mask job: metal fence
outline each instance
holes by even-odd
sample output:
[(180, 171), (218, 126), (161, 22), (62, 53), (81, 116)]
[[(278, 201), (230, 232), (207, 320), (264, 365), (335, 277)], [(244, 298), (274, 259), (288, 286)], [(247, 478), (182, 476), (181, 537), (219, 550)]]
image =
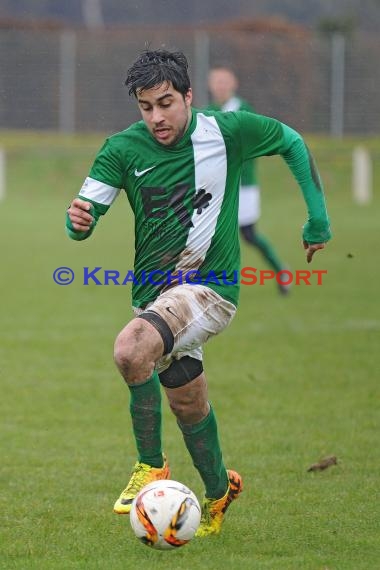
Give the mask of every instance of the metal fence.
[(314, 33), (255, 33), (244, 31), (183, 29), (179, 30), (150, 29), (149, 28), (118, 31), (86, 31), (0, 30), (0, 129), (51, 129), (69, 132), (80, 131), (100, 131), (111, 132), (123, 129), (139, 117), (134, 100), (130, 99), (124, 84), (127, 69), (140, 51), (148, 46), (181, 49), (188, 55), (196, 106), (207, 104), (207, 73), (210, 66), (221, 64), (233, 66), (240, 80), (240, 93), (253, 104), (257, 112), (276, 117), (303, 132), (329, 133), (339, 136), (346, 134), (380, 134), (380, 66), (376, 63), (380, 55), (380, 36), (357, 33), (348, 40), (338, 36), (326, 38)]

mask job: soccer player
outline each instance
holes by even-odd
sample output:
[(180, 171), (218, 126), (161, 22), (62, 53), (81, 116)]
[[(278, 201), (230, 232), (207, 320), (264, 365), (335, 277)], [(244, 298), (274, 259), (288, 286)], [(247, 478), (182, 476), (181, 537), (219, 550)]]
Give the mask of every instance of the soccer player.
[[(239, 201), (238, 218), (240, 234), (246, 242), (259, 250), (264, 258), (276, 273), (286, 268), (268, 239), (258, 232), (257, 223), (261, 215), (260, 200), (260, 190), (257, 180), (256, 160), (249, 160), (244, 163), (242, 170)], [(236, 75), (230, 68), (221, 66), (210, 69), (208, 80), (209, 90), (212, 100), (207, 109), (221, 111), (242, 111), (255, 112), (251, 105), (237, 94), (238, 82)], [(279, 282), (278, 287), (280, 293), (287, 294), (290, 286)]]
[(171, 477), (168, 462), (163, 452), (161, 438), (161, 384), (165, 392), (193, 462), (205, 486), (201, 524), (197, 532), (199, 537), (219, 533), (227, 508), (242, 490), (242, 479), (238, 473), (225, 467), (218, 435), (215, 413), (208, 399), (206, 379), (202, 363), (202, 345), (225, 328), (233, 318), (238, 303), (239, 283), (234, 277), (239, 269), (238, 196), (242, 165), (248, 159), (263, 155), (281, 154), (301, 187), (308, 211), (308, 219), (303, 228), (303, 242), (308, 263), (331, 236), (324, 196), (317, 170), (301, 136), (289, 127), (273, 119), (242, 111), (234, 113), (201, 112), (193, 108), (187, 61), (183, 52), (144, 51), (129, 69), (126, 81), (130, 93), (136, 97), (142, 120), (107, 139), (99, 152), (78, 196), (74, 198), (67, 212), (67, 232), (72, 239), (83, 240), (91, 235), (101, 215), (105, 214), (121, 190), (125, 191), (135, 218), (135, 257), (132, 302), (136, 316), (123, 329), (116, 338), (114, 352), (115, 362), (130, 391), (130, 410), (138, 458), (128, 484), (114, 505), (114, 511), (122, 515), (130, 512), (132, 500), (143, 486), (152, 481)]

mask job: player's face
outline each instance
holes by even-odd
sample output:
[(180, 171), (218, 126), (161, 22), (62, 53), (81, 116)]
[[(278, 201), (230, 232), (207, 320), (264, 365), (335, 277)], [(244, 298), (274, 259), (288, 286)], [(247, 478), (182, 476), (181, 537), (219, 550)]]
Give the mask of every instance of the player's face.
[(191, 119), (191, 111), (192, 93), (191, 88), (184, 97), (180, 92), (175, 90), (171, 82), (166, 82), (158, 86), (147, 90), (137, 91), (137, 98), (140, 111), (143, 119), (147, 127), (155, 139), (163, 145), (168, 146), (176, 144), (183, 135)]
[(215, 69), (210, 72), (209, 77), (209, 90), (213, 100), (220, 105), (222, 105), (228, 101), (235, 93), (237, 88), (237, 82), (236, 78), (232, 72), (227, 69)]

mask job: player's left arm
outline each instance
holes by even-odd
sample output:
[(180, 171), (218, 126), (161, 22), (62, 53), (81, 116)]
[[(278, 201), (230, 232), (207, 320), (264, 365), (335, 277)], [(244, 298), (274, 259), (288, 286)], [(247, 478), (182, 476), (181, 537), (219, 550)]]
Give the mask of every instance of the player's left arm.
[(306, 144), (300, 134), (286, 125), (280, 123), (284, 134), (284, 148), (281, 153), (301, 188), (307, 206), (308, 218), (306, 223), (303, 227), (303, 245), (305, 250), (307, 250), (307, 261), (311, 262), (314, 253), (320, 249), (324, 248), (326, 243), (331, 239), (331, 234), (330, 223), (327, 211), (323, 187), (320, 175), (313, 157)]
[(301, 135), (286, 125), (274, 119), (242, 112), (240, 118), (242, 139), (243, 155), (249, 158), (279, 154), (283, 157), (301, 189), (306, 203), (308, 216), (307, 221), (303, 227), (302, 237), (304, 246), (307, 251), (307, 262), (311, 261), (316, 250), (323, 249), (326, 243), (331, 237), (330, 223), (327, 212), (323, 188), (320, 176), (314, 160)]

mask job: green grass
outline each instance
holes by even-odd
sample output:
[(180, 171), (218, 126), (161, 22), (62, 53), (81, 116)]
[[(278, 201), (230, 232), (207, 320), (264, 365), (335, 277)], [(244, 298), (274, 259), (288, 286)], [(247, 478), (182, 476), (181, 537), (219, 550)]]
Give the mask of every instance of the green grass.
[[(74, 569), (187, 569), (355, 570), (380, 568), (379, 439), (380, 302), (378, 297), (380, 274), (378, 259), (380, 199), (377, 191), (370, 206), (356, 206), (351, 199), (351, 153), (355, 140), (308, 139), (323, 175), (334, 234), (333, 242), (307, 267), (300, 244), (300, 227), (304, 220), (304, 205), (297, 188), (279, 158), (263, 159), (260, 166), (264, 213), (259, 225), (293, 269), (328, 269), (322, 286), (296, 286), (288, 298), (279, 297), (274, 284), (242, 287), (240, 310), (230, 328), (206, 345), (205, 364), (212, 401), (217, 412), (226, 463), (243, 474), (246, 491), (230, 510), (220, 537), (194, 541), (183, 549), (167, 553), (151, 551), (134, 539), (127, 519), (113, 515), (111, 506), (126, 482), (135, 457), (128, 413), (128, 393), (111, 360), (114, 337), (131, 316), (129, 287), (82, 286), (79, 276), (84, 265), (123, 270), (133, 267), (133, 224), (126, 200), (119, 199), (88, 242), (76, 243), (66, 238), (63, 229), (65, 208), (81, 184), (102, 137), (94, 135), (80, 138), (58, 137), (52, 134), (4, 133), (0, 138), (8, 153), (7, 197), (0, 205), (1, 276), (0, 379), (2, 537), (0, 568), (21, 570)], [(165, 401), (164, 410), (164, 438), (175, 479), (185, 482), (201, 497), (202, 488)], [(63, 265), (72, 267), (78, 276), (72, 285), (60, 288), (52, 279), (53, 269)], [(338, 456), (338, 465), (319, 473), (307, 473), (308, 466), (329, 453)], [(256, 253), (243, 246), (243, 263), (260, 268), (265, 267)], [(380, 140), (365, 141), (378, 158)], [(374, 187), (380, 186), (379, 162), (374, 170)]]

